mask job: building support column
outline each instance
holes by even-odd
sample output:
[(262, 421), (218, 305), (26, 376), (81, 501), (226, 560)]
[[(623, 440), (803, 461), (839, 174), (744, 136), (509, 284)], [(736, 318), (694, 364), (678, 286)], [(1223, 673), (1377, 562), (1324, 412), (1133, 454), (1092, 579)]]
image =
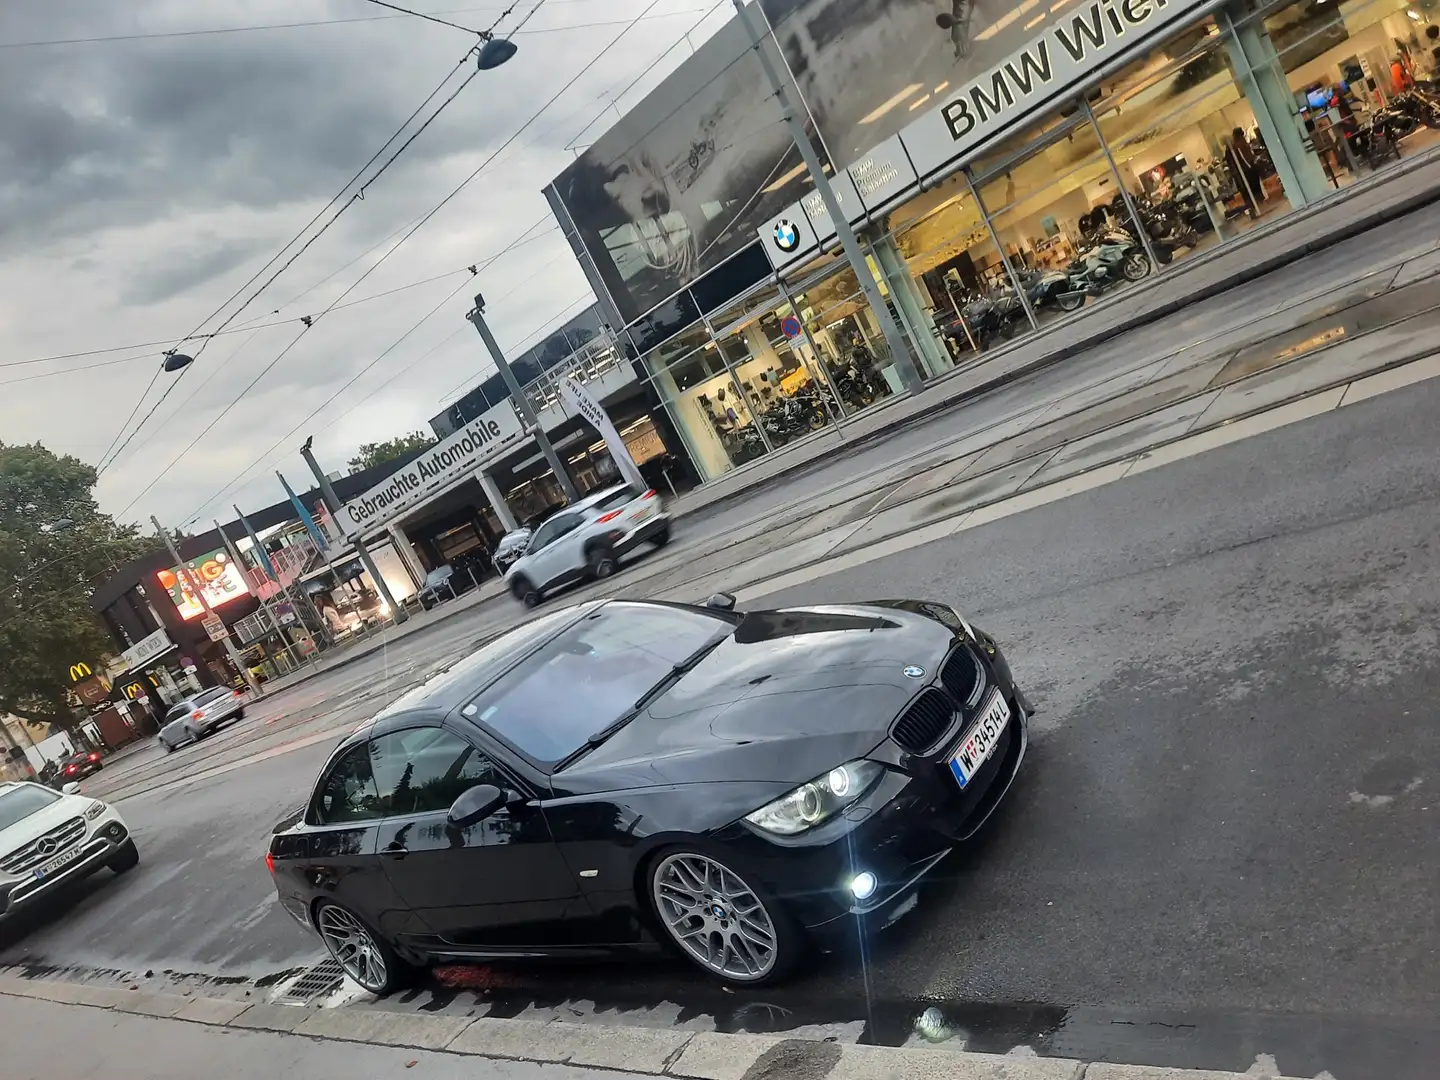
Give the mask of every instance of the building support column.
[(519, 527), (514, 515), (497, 483), (488, 471), (481, 469), (475, 474), (493, 510), (507, 533), (514, 531)]
[(1257, 19), (1237, 26), (1225, 10), (1216, 12), (1225, 48), (1235, 73), (1253, 110), (1264, 141), (1291, 206), (1297, 209), (1324, 197), (1332, 190), (1310, 141), (1304, 134), (1294, 103), (1294, 96), (1283, 74), (1273, 42)]
[(398, 522), (391, 522), (385, 527), (402, 564), (410, 575), (414, 587), (417, 591), (424, 586), (427, 577), (427, 573), (416, 551)]
[(928, 317), (912, 276), (902, 254), (891, 236), (882, 236), (871, 245), (876, 260), (927, 378), (933, 378), (954, 367), (954, 362), (940, 341), (932, 318)]

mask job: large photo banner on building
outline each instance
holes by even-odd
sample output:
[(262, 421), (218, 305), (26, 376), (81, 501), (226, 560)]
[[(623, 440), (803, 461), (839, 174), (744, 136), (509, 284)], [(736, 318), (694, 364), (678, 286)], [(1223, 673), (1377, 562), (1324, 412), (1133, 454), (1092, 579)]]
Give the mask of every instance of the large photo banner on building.
[[(968, 147), (1032, 114), (1082, 76), (1193, 8), (1195, 0), (845, 0), (759, 0), (832, 160), (849, 168), (885, 140), (908, 129), (904, 140), (922, 177), (936, 168), (936, 158), (962, 156)], [(917, 122), (945, 119), (944, 145), (914, 149)]]
[[(744, 25), (736, 17), (723, 27), (556, 179), (553, 186), (624, 322), (633, 321), (754, 240), (756, 228), (804, 193), (803, 166)], [(750, 17), (762, 27), (761, 14), (752, 8)], [(772, 42), (769, 49), (782, 70)]]

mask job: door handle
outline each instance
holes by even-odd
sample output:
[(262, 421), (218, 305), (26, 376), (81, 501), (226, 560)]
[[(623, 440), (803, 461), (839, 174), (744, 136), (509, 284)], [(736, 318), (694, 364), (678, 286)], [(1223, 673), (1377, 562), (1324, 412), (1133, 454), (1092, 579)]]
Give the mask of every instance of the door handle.
[(396, 859), (403, 859), (408, 853), (408, 849), (403, 846), (397, 846), (391, 845), (381, 850), (380, 854)]

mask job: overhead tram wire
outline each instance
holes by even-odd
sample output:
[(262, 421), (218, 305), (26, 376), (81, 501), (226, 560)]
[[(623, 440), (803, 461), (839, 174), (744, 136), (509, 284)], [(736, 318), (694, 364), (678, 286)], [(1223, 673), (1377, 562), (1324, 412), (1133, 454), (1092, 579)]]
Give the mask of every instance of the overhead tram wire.
[[(377, 15), (263, 24), (231, 27), (200, 28), (188, 30), (147, 32), (71, 38), (0, 42), (0, 51), (21, 49), (116, 43), (226, 35), (230, 34), (373, 23), (400, 20), (408, 16), (400, 14), (377, 14)], [(485, 7), (473, 7), (446, 9), (422, 14), (464, 14), (502, 10), (494, 5)], [(573, 24), (561, 27), (523, 31), (528, 34), (560, 32), (577, 28), (602, 25), (619, 25), (615, 23)], [(550, 5), (599, 2), (601, 0), (546, 0)]]
[[(204, 504), (187, 520), (194, 521), (218, 498), (230, 490), (253, 469), (264, 462), (287, 440), (312, 420), (346, 390), (421, 327), (455, 296), (472, 282), (474, 277), (461, 284), (394, 342), (373, 359), (290, 431), (278, 439), (254, 461), (233, 478)], [(478, 266), (478, 272), (482, 272), (520, 244), (539, 225), (544, 223), (547, 216), (543, 216), (521, 234), (517, 241), (491, 256)]]
[[(415, 224), (395, 246), (390, 253), (402, 245), (420, 229), (451, 201), (486, 168), (548, 109), (554, 102), (574, 85), (607, 54), (627, 35), (629, 31), (650, 13), (658, 4), (661, 0), (652, 0), (643, 11), (626, 24), (624, 29), (618, 34), (598, 53), (593, 57), (553, 95), (518, 129), (510, 136), (494, 151), (466, 178)], [(190, 520), (195, 520), (217, 498), (228, 490), (262, 460), (270, 454), (286, 439), (295, 432), (292, 431), (274, 444), (256, 462), (249, 466), (233, 479), (214, 496), (207, 500)], [(325, 403), (321, 405), (322, 409), (350, 384), (348, 383)], [(361, 374), (381, 358), (378, 358), (362, 370)], [(301, 424), (306, 423), (319, 411), (318, 409)], [(416, 324), (405, 336), (417, 329), (420, 324)], [(668, 115), (673, 115), (684, 103), (679, 106)], [(390, 350), (388, 349), (382, 355), (387, 355)], [(727, 65), (726, 70), (733, 65)], [(299, 430), (298, 426), (295, 430)]]
[(483, 32), (440, 18), (435, 15), (421, 12), (402, 7), (383, 0), (368, 0), (368, 3), (400, 13), (407, 16), (411, 16), (479, 36), (483, 36)]
[[(220, 332), (191, 339), (167, 338), (112, 347), (10, 361), (0, 361), (0, 370), (68, 359), (77, 359), (162, 346), (180, 340), (203, 340), (282, 326), (315, 317), (313, 312), (259, 324), (260, 319), (271, 318), (286, 307), (291, 306), (305, 295), (324, 284), (413, 224), (413, 219), (346, 264), (283, 304), (278, 308)], [(336, 304), (332, 312), (348, 309), (469, 271), (467, 266), (458, 268), (343, 303)], [(112, 361), (102, 365), (90, 365), (54, 371), (9, 381), (16, 382), (86, 370), (99, 366), (108, 366)], [(558, 224), (553, 224), (550, 228), (511, 245), (515, 247), (534, 242), (558, 230)], [(129, 363), (154, 357), (153, 351), (126, 358)]]
[[(187, 338), (193, 338), (204, 325), (227, 307), (238, 296), (277, 261), (319, 220), (330, 207), (334, 206), (365, 172), (395, 141), (413, 121), (445, 87), (457, 71), (469, 61), (470, 57), (479, 51), (478, 44), (470, 48), (465, 55), (395, 133), (376, 152), (347, 183), (279, 252), (200, 324)], [(438, 107), (416, 133), (401, 146), (400, 150), (393, 155), (341, 206), (337, 212), (271, 275), (249, 298), (231, 313), (218, 329), (222, 330), (242, 312), (302, 254), (331, 227), (346, 210), (363, 196), (364, 190), (378, 178), (414, 140), (458, 94), (459, 90)], [(158, 369), (129, 417), (102, 459), (97, 469), (97, 475), (102, 475), (151, 418), (169, 395), (184, 377), (189, 368), (187, 367), (167, 386), (166, 391), (119, 446), (115, 449), (115, 443), (124, 432), (159, 375)], [(490, 40), (499, 24), (512, 13), (518, 5), (519, 0), (513, 0), (486, 30), (477, 33), (482, 42)], [(460, 89), (478, 74), (478, 68), (466, 78)], [(196, 359), (204, 351), (208, 338), (196, 353)], [(539, 0), (531, 12), (531, 16), (545, 0)]]
[[(624, 29), (617, 35), (573, 76), (533, 114), (494, 151), (468, 176), (418, 221), (404, 236), (356, 281), (351, 287), (352, 289), (372, 273), (422, 228), (482, 172), (522, 134), (562, 95), (567, 91), (612, 49), (616, 46), (624, 36), (659, 4), (661, 0), (652, 0), (641, 13), (627, 23)], [(522, 26), (543, 4), (546, 0), (538, 0), (530, 12), (521, 22)], [(239, 400), (238, 396), (224, 411), (228, 412)], [(276, 361), (272, 361), (265, 370), (268, 371)], [(248, 391), (249, 387), (242, 392), (240, 398)], [(289, 351), (290, 346), (286, 347), (285, 353)], [(469, 79), (473, 74), (465, 80), (468, 85)], [(512, 10), (516, 5), (512, 3)], [(366, 183), (373, 182), (374, 178)], [(152, 481), (151, 486), (156, 481)], [(453, 96), (449, 100), (453, 100)], [(250, 385), (254, 385), (253, 381)]]

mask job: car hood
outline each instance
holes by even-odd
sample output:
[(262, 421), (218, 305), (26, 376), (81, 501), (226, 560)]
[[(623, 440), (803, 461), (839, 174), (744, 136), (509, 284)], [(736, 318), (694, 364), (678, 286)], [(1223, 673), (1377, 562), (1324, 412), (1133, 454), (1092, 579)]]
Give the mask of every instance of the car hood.
[[(934, 672), (952, 644), (952, 631), (933, 617), (889, 603), (771, 610), (747, 613), (738, 627), (642, 714), (555, 779), (557, 789), (578, 793), (669, 784), (726, 781), (768, 781), (800, 784), (843, 762), (870, 753), (886, 736), (891, 722)], [(906, 669), (919, 667), (924, 675), (906, 676)]]

